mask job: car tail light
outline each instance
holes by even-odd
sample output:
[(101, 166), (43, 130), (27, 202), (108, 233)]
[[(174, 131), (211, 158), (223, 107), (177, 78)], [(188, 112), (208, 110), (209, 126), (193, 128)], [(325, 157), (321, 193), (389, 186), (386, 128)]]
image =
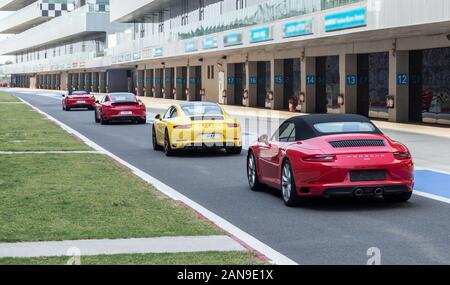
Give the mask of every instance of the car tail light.
[(229, 123), (226, 125), (230, 128), (239, 128), (239, 124), (237, 123)]
[(303, 160), (309, 162), (333, 162), (336, 160), (336, 156), (334, 155), (310, 155), (312, 156), (308, 156), (302, 157)]
[(176, 129), (190, 129), (191, 127), (191, 125), (177, 125), (172, 128)]
[(406, 160), (411, 159), (411, 154), (408, 152), (396, 152), (395, 154), (394, 152), (394, 157), (398, 160)]

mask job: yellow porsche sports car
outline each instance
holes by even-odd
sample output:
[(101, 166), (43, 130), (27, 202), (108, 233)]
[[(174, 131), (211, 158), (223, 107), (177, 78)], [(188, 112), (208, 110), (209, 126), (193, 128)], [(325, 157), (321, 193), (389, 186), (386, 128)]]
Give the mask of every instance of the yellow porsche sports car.
[(225, 149), (228, 154), (240, 154), (242, 151), (241, 129), (237, 119), (229, 116), (220, 105), (214, 103), (200, 102), (188, 102), (171, 106), (164, 115), (156, 115), (152, 129), (152, 136), (153, 148), (156, 150), (164, 150), (167, 156), (173, 155), (176, 150), (212, 148), (219, 149)]

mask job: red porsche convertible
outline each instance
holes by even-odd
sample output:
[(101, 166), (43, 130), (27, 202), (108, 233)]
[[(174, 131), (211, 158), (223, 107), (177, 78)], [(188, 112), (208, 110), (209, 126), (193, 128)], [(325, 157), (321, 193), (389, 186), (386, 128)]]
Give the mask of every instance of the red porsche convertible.
[(284, 122), (274, 136), (270, 138), (266, 135), (261, 136), (256, 144), (249, 149), (247, 161), (247, 174), (250, 187), (254, 192), (265, 186), (281, 189), (283, 200), (287, 206), (294, 206), (304, 198), (316, 196), (329, 197), (361, 197), (368, 196), (383, 197), (386, 201), (405, 202), (411, 198), (414, 184), (414, 166), (410, 152), (406, 146), (387, 137), (368, 118), (357, 115), (336, 115), (320, 114), (295, 117)]
[(63, 95), (62, 105), (62, 109), (66, 111), (69, 111), (74, 108), (86, 108), (90, 110), (94, 110), (95, 106), (95, 96), (91, 95), (90, 94), (89, 92), (82, 90), (72, 90), (74, 91), (70, 91), (68, 95)]
[(95, 113), (95, 122), (103, 124), (107, 124), (111, 122), (122, 122), (127, 121), (136, 122), (140, 124), (146, 124), (146, 107), (134, 94), (130, 93), (111, 93), (104, 96), (101, 100), (96, 102)]

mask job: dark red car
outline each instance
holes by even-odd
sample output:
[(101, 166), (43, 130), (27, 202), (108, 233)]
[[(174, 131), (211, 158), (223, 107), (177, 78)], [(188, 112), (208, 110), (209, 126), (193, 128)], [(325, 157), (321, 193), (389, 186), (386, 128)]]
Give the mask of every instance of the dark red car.
[(303, 198), (316, 196), (327, 197), (360, 197), (369, 196), (382, 197), (387, 201), (406, 202), (411, 198), (414, 184), (414, 166), (410, 152), (406, 146), (398, 142), (393, 141), (386, 136), (367, 118), (359, 115), (334, 115), (320, 114), (295, 117), (284, 122), (272, 138), (265, 135), (259, 138), (258, 142), (249, 149), (247, 161), (247, 174), (249, 183), (252, 190), (259, 190), (265, 185), (282, 190), (283, 199), (286, 205), (291, 206), (298, 204)]
[(142, 124), (146, 124), (146, 107), (134, 94), (130, 93), (111, 93), (106, 95), (99, 101), (97, 101), (95, 109), (95, 120), (97, 123), (106, 124), (112, 122), (118, 122), (129, 121), (136, 122)]
[(95, 103), (96, 99), (94, 95), (92, 95), (88, 92), (83, 90), (77, 90), (73, 91), (70, 91), (68, 95), (63, 95), (62, 105), (62, 109), (66, 111), (70, 111), (71, 109), (80, 108), (85, 108), (90, 110), (94, 110), (95, 108)]

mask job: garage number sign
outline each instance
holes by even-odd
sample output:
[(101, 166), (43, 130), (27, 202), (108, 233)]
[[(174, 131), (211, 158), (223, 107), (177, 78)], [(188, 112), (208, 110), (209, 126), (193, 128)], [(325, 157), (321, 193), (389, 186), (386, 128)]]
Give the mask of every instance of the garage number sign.
[(355, 75), (347, 75), (347, 85), (350, 86), (356, 86), (357, 84), (357, 76)]
[(404, 86), (404, 85), (408, 85), (409, 83), (409, 75), (407, 74), (398, 74), (397, 77), (397, 85)]

